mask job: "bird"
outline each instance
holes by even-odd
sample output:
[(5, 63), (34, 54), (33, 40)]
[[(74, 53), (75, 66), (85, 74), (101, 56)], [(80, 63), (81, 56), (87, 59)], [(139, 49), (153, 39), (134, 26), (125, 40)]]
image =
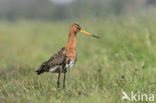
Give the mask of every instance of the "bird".
[(76, 46), (76, 36), (78, 32), (80, 32), (84, 34), (98, 38), (100, 37), (95, 35), (94, 35), (83, 30), (81, 28), (78, 24), (75, 23), (71, 25), (70, 28), (68, 39), (68, 40), (65, 46), (62, 48), (56, 53), (48, 60), (44, 62), (39, 66), (38, 70), (36, 70), (37, 75), (39, 75), (45, 72), (59, 73), (58, 74), (57, 83), (57, 87), (60, 88), (60, 76), (62, 72), (64, 74), (63, 83), (63, 89), (65, 89), (65, 86), (66, 74), (69, 70), (70, 71), (76, 62), (77, 61)]

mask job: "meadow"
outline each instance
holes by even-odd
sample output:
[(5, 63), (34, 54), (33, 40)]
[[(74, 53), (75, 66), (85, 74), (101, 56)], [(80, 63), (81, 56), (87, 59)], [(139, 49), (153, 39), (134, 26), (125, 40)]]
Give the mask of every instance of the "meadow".
[(49, 59), (52, 55), (63, 47), (67, 41), (69, 27), (74, 21), (55, 22), (39, 21), (31, 21), (21, 20), (14, 22), (1, 21), (0, 26), (0, 103), (74, 103), (133, 103), (127, 100), (122, 101), (121, 99), (123, 95), (122, 92), (123, 91), (130, 95), (131, 91), (149, 94), (156, 94), (156, 30), (156, 16), (151, 17), (147, 16), (137, 16), (133, 17), (121, 17), (109, 19), (89, 20), (80, 20), (76, 23), (80, 24), (81, 28), (89, 32), (100, 36), (102, 38), (98, 39), (78, 33), (77, 38), (77, 53), (78, 59), (76, 64), (73, 68), (67, 75), (66, 84), (66, 90), (57, 89), (56, 80), (57, 82), (57, 74), (45, 73), (39, 76), (36, 75), (35, 71), (43, 61)]

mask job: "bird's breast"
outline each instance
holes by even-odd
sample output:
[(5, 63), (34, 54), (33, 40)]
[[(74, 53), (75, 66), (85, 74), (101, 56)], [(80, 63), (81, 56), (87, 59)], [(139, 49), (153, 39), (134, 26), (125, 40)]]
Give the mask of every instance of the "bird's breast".
[(75, 48), (67, 48), (66, 51), (66, 56), (69, 58), (75, 58), (76, 56), (76, 52)]
[(70, 71), (74, 65), (76, 61), (76, 59), (77, 57), (75, 48), (68, 48), (66, 52), (67, 57), (66, 60), (66, 65), (65, 66), (67, 71)]
[(70, 71), (74, 65), (75, 63), (75, 59), (69, 59), (71, 60), (67, 61), (66, 66), (65, 66), (68, 72), (69, 71)]

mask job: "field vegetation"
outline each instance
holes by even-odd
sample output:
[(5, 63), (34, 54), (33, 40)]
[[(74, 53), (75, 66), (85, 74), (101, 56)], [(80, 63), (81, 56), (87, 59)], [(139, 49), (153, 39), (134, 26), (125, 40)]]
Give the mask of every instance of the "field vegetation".
[(0, 26), (0, 102), (5, 103), (76, 103), (131, 103), (131, 101), (121, 101), (121, 97), (123, 96), (122, 91), (124, 91), (130, 95), (131, 91), (150, 94), (156, 94), (156, 45), (156, 20), (154, 15), (150, 16), (119, 17), (115, 18), (94, 20), (79, 20), (75, 22), (81, 25), (81, 28), (89, 32), (100, 36), (102, 38), (97, 39), (78, 33), (77, 38), (77, 47), (78, 59), (76, 64), (73, 68), (67, 75), (66, 90), (58, 89), (56, 84), (57, 78), (57, 74), (48, 73), (38, 76), (36, 75), (35, 71), (43, 61), (48, 59), (56, 52), (64, 46), (67, 41), (69, 26), (74, 22), (72, 21), (55, 22), (39, 21), (31, 21), (21, 20), (14, 22), (1, 21)]

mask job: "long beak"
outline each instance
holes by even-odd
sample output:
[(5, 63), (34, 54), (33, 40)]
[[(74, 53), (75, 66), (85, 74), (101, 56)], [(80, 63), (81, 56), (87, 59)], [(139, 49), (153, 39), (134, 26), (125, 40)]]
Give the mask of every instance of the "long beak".
[(98, 38), (100, 38), (100, 37), (89, 33), (83, 30), (80, 30), (81, 33), (91, 36)]

